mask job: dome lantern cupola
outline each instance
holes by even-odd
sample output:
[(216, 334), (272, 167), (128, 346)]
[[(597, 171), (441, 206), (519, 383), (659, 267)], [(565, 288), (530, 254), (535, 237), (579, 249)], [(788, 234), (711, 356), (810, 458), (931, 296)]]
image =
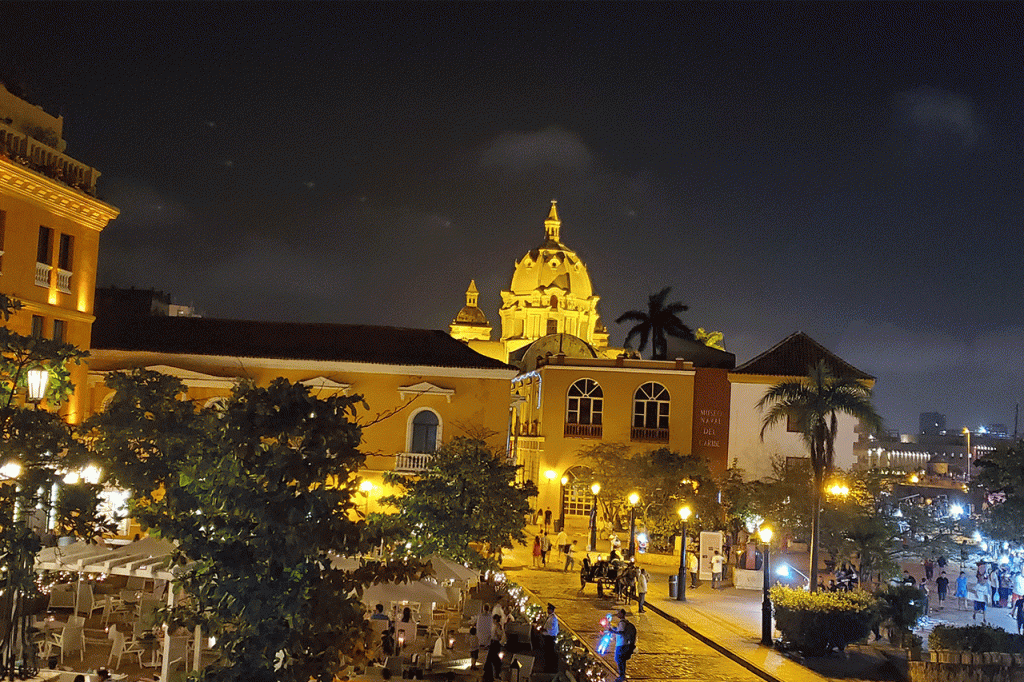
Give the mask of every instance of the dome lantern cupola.
[(552, 200), (548, 218), (545, 222), (545, 228), (547, 240), (560, 243), (560, 228), (561, 222), (558, 217), (557, 210), (557, 200)]

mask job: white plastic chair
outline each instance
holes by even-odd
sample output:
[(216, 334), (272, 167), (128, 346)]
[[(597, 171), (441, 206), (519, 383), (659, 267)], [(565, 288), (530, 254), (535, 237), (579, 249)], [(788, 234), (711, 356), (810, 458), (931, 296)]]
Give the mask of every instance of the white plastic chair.
[[(130, 644), (126, 642), (125, 636), (115, 628), (110, 629), (110, 637), (113, 642), (107, 665), (115, 670), (119, 669), (121, 662), (122, 656), (135, 656), (138, 661), (138, 665), (142, 667), (142, 656), (145, 651), (142, 647), (134, 643)], [(112, 664), (116, 656), (116, 664)]]
[(84, 662), (84, 652), (85, 648), (84, 631), (82, 626), (78, 625), (67, 624), (62, 628), (60, 632), (51, 632), (46, 652), (48, 658), (54, 645), (61, 649), (60, 661), (63, 665), (65, 654), (72, 653), (77, 650), (80, 655), (80, 660)]

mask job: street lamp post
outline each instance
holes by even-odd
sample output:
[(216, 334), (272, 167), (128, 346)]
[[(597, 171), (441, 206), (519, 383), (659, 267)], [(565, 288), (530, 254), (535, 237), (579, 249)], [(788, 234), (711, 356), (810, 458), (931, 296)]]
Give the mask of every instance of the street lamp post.
[(632, 558), (635, 556), (635, 516), (636, 506), (639, 501), (639, 495), (634, 492), (629, 495), (628, 500), (630, 504), (630, 529), (629, 552), (629, 557)]
[(686, 602), (685, 592), (686, 586), (686, 556), (687, 534), (687, 522), (691, 512), (690, 507), (683, 507), (678, 510), (679, 515), (682, 520), (682, 531), (680, 555), (680, 560), (677, 577), (677, 601)]
[(365, 501), (365, 513), (368, 517), (368, 510), (370, 494), (374, 487), (373, 483), (371, 481), (364, 479), (359, 486), (359, 491), (363, 494)]
[(763, 525), (759, 531), (759, 536), (763, 544), (763, 590), (762, 613), (762, 631), (761, 644), (767, 646), (772, 646), (772, 606), (769, 595), (770, 555), (770, 548), (769, 544), (772, 536), (772, 528)]
[(591, 487), (594, 498), (590, 516), (590, 551), (597, 552), (596, 543), (597, 520), (598, 508), (598, 496), (601, 489), (600, 483), (594, 482)]
[(568, 477), (563, 475), (560, 480), (561, 485), (560, 492), (560, 513), (558, 530), (563, 532), (565, 521), (566, 491), (566, 487), (569, 481)]

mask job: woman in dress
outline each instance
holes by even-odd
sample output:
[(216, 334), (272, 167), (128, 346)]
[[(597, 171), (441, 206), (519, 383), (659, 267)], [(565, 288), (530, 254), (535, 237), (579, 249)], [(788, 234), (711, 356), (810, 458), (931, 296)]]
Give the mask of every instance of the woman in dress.
[(538, 536), (535, 536), (535, 541), (532, 548), (533, 564), (534, 568), (541, 568), (541, 542), (539, 534)]

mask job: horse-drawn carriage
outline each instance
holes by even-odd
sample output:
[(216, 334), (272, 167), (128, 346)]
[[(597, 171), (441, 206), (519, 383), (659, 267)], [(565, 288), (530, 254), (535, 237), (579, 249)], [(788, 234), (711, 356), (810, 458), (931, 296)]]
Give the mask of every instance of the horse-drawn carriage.
[(585, 557), (581, 563), (580, 577), (581, 593), (588, 583), (596, 583), (598, 597), (604, 597), (604, 589), (606, 585), (613, 589), (617, 597), (621, 598), (629, 594), (634, 577), (632, 564), (628, 563), (616, 558), (611, 560), (601, 559), (591, 562), (589, 557)]

